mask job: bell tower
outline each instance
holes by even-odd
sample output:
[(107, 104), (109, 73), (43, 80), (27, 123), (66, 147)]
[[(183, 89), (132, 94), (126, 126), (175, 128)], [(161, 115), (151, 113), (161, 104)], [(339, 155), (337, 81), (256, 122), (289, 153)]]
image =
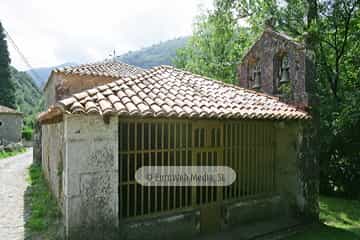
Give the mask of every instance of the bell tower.
[[(243, 58), (237, 69), (239, 86), (261, 92), (278, 97), (282, 101), (295, 106), (299, 109), (305, 110), (312, 115), (312, 119), (301, 123), (301, 128), (298, 133), (302, 140), (298, 153), (299, 159), (297, 163), (299, 166), (303, 191), (307, 203), (304, 209), (305, 215), (312, 219), (318, 219), (318, 213), (319, 209), (318, 205), (319, 177), (318, 149), (317, 148), (319, 140), (318, 135), (318, 120), (317, 99), (314, 94), (314, 90), (315, 68), (313, 62), (314, 56), (311, 50), (307, 50), (304, 44), (293, 39), (286, 34), (274, 31), (270, 24), (268, 24), (261, 36), (250, 49)], [(305, 41), (308, 40), (308, 36), (304, 36)]]
[(308, 93), (310, 92), (313, 67), (311, 61), (309, 61), (306, 55), (306, 49), (304, 44), (293, 39), (286, 34), (274, 31), (272, 27), (268, 24), (260, 38), (254, 44), (243, 58), (241, 62), (238, 66), (238, 78), (240, 86), (269, 94), (278, 97), (283, 101), (297, 106), (306, 110), (309, 104), (309, 98)]

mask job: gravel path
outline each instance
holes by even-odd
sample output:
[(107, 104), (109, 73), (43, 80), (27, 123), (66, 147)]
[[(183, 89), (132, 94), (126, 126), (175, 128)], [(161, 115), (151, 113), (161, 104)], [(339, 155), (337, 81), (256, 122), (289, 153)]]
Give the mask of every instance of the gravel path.
[(32, 149), (28, 149), (25, 153), (12, 157), (4, 159), (0, 159), (0, 240), (23, 240), (25, 237), (25, 230), (24, 225), (25, 221), (24, 210), (24, 195), (28, 183), (26, 182), (27, 168), (32, 164)]

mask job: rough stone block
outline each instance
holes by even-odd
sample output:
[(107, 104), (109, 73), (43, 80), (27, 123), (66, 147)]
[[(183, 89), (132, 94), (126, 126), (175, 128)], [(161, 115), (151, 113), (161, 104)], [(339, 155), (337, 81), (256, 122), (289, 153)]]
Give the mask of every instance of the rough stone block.
[(117, 157), (115, 154), (114, 148), (116, 147), (111, 140), (95, 140), (89, 139), (87, 140), (72, 140), (68, 142), (67, 147), (67, 155), (68, 161), (67, 161), (69, 173), (74, 174), (78, 174), (82, 173), (91, 172), (105, 171), (110, 170), (117, 169)]

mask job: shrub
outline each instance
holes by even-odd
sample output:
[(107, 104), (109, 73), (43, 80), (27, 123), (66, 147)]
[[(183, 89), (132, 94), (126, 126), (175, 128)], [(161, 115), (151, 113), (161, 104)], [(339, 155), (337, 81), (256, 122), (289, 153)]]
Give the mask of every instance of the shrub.
[(28, 141), (31, 141), (32, 140), (33, 130), (34, 129), (29, 128), (25, 128), (24, 130), (23, 128), (22, 134), (22, 138)]

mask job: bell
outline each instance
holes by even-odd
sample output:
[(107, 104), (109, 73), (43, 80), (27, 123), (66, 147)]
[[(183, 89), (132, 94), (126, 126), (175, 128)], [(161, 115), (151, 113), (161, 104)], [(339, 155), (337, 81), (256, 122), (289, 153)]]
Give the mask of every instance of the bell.
[(284, 83), (289, 81), (289, 69), (287, 68), (283, 69), (282, 68), (281, 75), (280, 83)]

